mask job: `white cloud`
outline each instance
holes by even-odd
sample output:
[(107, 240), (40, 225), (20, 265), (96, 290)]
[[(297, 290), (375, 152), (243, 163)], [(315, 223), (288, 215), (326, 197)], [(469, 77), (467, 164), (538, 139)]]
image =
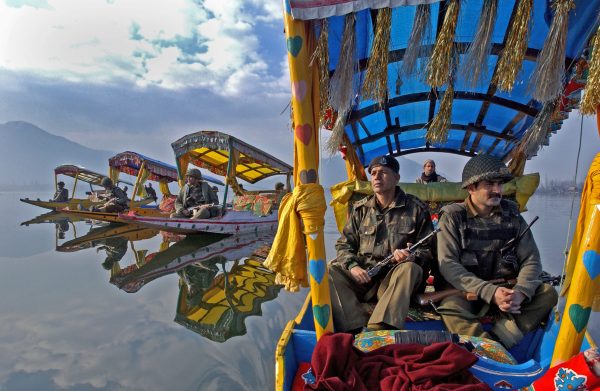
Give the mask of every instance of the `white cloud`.
[[(104, 0), (49, 0), (44, 3), (39, 1), (19, 6), (0, 3), (0, 67), (13, 71), (35, 73), (52, 79), (92, 83), (116, 83), (124, 81), (142, 86), (154, 85), (174, 89), (195, 87), (206, 88), (223, 95), (239, 95), (244, 89), (245, 84), (253, 83), (254, 88), (277, 88), (279, 83), (273, 83), (280, 75), (270, 76), (264, 52), (255, 28), (257, 24), (279, 23), (280, 6), (278, 1), (240, 0), (208, 0), (202, 3), (191, 0), (137, 0), (108, 2)], [(48, 6), (36, 8), (30, 4), (43, 4)]]

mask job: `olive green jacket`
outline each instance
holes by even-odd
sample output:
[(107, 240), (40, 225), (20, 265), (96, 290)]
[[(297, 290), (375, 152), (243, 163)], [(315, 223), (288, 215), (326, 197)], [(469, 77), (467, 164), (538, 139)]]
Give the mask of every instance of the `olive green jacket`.
[[(437, 255), (441, 276), (452, 286), (466, 292), (473, 292), (486, 303), (491, 303), (497, 286), (487, 281), (495, 278), (501, 248), (508, 242), (507, 233), (514, 237), (525, 230), (527, 224), (519, 212), (517, 204), (504, 199), (487, 217), (478, 216), (470, 204), (469, 197), (465, 202), (448, 205), (442, 209), (439, 224), (440, 231), (437, 236)], [(526, 300), (531, 300), (541, 282), (542, 267), (539, 252), (530, 230), (520, 240), (515, 247), (518, 265), (516, 289), (526, 295)]]
[[(402, 191), (400, 187), (396, 187), (396, 199), (382, 212), (377, 204), (374, 194), (355, 203), (350, 216), (336, 245), (337, 255), (336, 262), (342, 265), (348, 270), (356, 266), (360, 266), (365, 269), (390, 255), (394, 250), (406, 248), (408, 243), (415, 243), (433, 230), (433, 226), (427, 206), (417, 198)], [(422, 246), (416, 254), (415, 261), (423, 267), (425, 276), (427, 275), (432, 257), (431, 242)]]
[(182, 210), (201, 205), (208, 204), (218, 204), (219, 201), (217, 196), (207, 182), (201, 181), (195, 186), (190, 186), (186, 183), (181, 189), (174, 203), (176, 212), (181, 212)]

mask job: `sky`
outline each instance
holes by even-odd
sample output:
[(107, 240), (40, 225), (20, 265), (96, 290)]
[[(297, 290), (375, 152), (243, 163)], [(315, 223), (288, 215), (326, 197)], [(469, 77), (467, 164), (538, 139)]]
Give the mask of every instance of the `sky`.
[[(171, 142), (188, 133), (206, 129), (220, 130), (238, 137), (286, 161), (292, 161), (293, 135), (290, 129), (289, 110), (290, 88), (280, 0), (0, 0), (0, 123), (19, 120), (30, 122), (48, 131), (93, 148), (117, 151), (132, 149), (161, 160), (172, 161)], [(547, 176), (567, 179), (573, 177), (578, 141), (580, 117), (574, 112), (563, 128), (527, 167), (528, 172), (543, 170)], [(435, 154), (439, 170), (453, 180), (459, 180), (465, 158)], [(593, 142), (584, 143), (582, 161), (587, 162), (599, 150), (594, 121), (589, 117), (585, 120), (584, 133), (593, 135)], [(419, 162), (427, 158), (426, 154), (406, 156)]]

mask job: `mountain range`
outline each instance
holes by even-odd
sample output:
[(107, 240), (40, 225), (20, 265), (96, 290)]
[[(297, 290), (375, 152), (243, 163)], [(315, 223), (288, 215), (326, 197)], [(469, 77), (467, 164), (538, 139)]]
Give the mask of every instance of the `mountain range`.
[(21, 121), (12, 121), (0, 125), (0, 165), (2, 169), (0, 175), (0, 186), (42, 186), (53, 184), (53, 171), (55, 167), (64, 164), (76, 164), (100, 173), (107, 173), (108, 158), (113, 156), (116, 152), (92, 149), (72, 141), (64, 137), (54, 135), (30, 123)]

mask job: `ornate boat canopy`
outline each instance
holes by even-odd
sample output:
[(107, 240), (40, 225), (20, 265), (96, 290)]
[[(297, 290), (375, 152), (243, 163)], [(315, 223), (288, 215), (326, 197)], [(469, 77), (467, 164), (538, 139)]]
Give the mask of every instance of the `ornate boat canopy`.
[(236, 161), (235, 168), (235, 176), (251, 183), (255, 183), (265, 178), (275, 175), (287, 175), (294, 170), (291, 166), (267, 153), (236, 138), (221, 132), (213, 131), (201, 131), (183, 137), (171, 144), (175, 154), (180, 177), (183, 177), (190, 163), (219, 175), (226, 176), (230, 158), (233, 154), (233, 160)]
[[(153, 181), (170, 183), (178, 180), (176, 167), (174, 166), (132, 151), (126, 151), (109, 158), (109, 166), (119, 171), (133, 176), (137, 176), (143, 163), (146, 169), (149, 173), (148, 179)], [(222, 181), (211, 176), (205, 175), (204, 179), (212, 183), (220, 185), (225, 185)]]
[(101, 181), (106, 175), (101, 174), (77, 165), (63, 165), (56, 167), (54, 171), (56, 176), (60, 174), (71, 177), (90, 184), (100, 186)]
[[(440, 151), (470, 156), (483, 151), (508, 161), (519, 153), (521, 161), (534, 156), (551, 134), (559, 129), (571, 110), (578, 106), (587, 73), (588, 45), (599, 24), (600, 0), (445, 0), (290, 0), (289, 9), (295, 19), (309, 20), (317, 39), (317, 47), (309, 49), (320, 68), (321, 123), (334, 131), (329, 147), (332, 151), (351, 142), (363, 166), (375, 156), (385, 154), (396, 156), (425, 151)], [(302, 45), (301, 36), (287, 38), (288, 50), (293, 56)], [(295, 82), (292, 89), (295, 96), (303, 91), (302, 82)], [(342, 128), (348, 139), (343, 138)]]

